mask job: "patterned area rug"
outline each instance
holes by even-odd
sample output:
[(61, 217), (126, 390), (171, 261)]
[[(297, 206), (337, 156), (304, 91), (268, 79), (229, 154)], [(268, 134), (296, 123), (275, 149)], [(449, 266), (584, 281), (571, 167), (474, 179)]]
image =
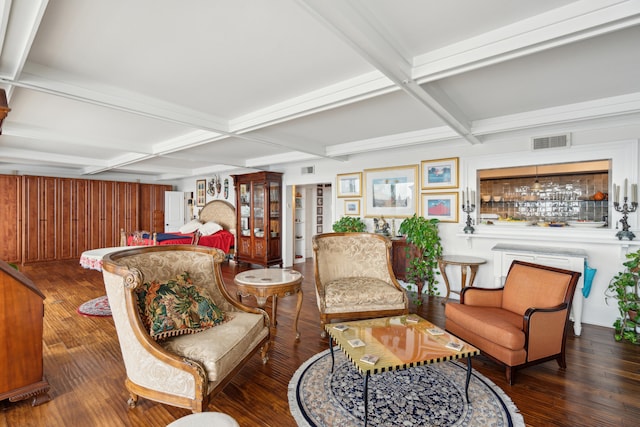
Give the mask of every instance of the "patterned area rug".
[(79, 306), (77, 310), (77, 313), (84, 316), (99, 317), (107, 317), (112, 315), (107, 296), (106, 295), (91, 300), (84, 303)]
[[(466, 362), (462, 363), (451, 361), (372, 375), (369, 380), (368, 426), (524, 426), (524, 420), (515, 406), (502, 390), (488, 379), (477, 372), (473, 371), (469, 388), (470, 405), (466, 403), (465, 394)], [(329, 349), (316, 355), (304, 363), (297, 371), (290, 382), (288, 394), (290, 410), (298, 425), (306, 427), (335, 426), (364, 426), (363, 378), (339, 348), (335, 347), (335, 367), (332, 375)]]

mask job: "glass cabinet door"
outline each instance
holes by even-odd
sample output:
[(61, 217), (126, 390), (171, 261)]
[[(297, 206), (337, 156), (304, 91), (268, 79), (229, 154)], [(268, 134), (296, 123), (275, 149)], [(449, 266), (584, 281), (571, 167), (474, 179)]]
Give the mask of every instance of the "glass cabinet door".
[(254, 237), (259, 238), (263, 238), (265, 234), (265, 188), (263, 184), (259, 183), (253, 185), (253, 220), (254, 218), (253, 229)]
[(280, 231), (280, 187), (279, 183), (275, 182), (269, 182), (269, 194), (270, 216), (269, 214), (270, 222), (270, 232), (271, 238), (279, 237)]
[(242, 236), (251, 236), (251, 229), (250, 218), (251, 210), (250, 201), (251, 203), (250, 194), (250, 189), (248, 184), (241, 184), (240, 187), (240, 232)]

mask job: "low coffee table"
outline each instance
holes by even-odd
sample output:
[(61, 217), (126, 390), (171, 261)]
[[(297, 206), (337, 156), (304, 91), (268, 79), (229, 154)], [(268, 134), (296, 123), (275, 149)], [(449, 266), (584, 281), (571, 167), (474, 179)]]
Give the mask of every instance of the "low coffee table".
[[(329, 324), (325, 325), (325, 329), (329, 333), (332, 362), (332, 373), (334, 361), (333, 344), (334, 340), (364, 377), (364, 397), (365, 427), (367, 426), (368, 401), (368, 382), (370, 375), (388, 371), (397, 370), (466, 357), (467, 369), (465, 392), (467, 402), (469, 402), (468, 389), (472, 371), (471, 357), (481, 353), (478, 349), (414, 314), (406, 316), (398, 316)], [(448, 348), (449, 343), (460, 345), (459, 349)], [(362, 361), (370, 355), (371, 361)], [(352, 346), (359, 341), (362, 346)]]

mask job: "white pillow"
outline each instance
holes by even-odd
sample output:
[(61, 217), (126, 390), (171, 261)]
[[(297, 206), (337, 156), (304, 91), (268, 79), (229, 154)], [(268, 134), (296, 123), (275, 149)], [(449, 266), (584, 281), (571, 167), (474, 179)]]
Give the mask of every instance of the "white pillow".
[(219, 231), (223, 229), (224, 228), (220, 225), (212, 221), (200, 225), (199, 230), (202, 236), (206, 236), (214, 234)]
[(193, 219), (179, 228), (179, 232), (183, 234), (188, 234), (193, 233), (198, 230), (201, 225), (202, 225), (200, 221), (196, 219)]

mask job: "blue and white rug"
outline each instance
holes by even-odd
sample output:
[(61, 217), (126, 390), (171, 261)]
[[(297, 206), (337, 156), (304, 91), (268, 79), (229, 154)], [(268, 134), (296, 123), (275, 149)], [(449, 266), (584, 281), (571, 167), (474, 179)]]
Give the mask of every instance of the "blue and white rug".
[[(469, 387), (470, 404), (466, 403), (465, 394), (466, 363), (452, 361), (371, 375), (368, 385), (369, 389), (368, 426), (496, 426), (525, 426), (523, 417), (505, 393), (491, 381), (474, 370)], [(313, 356), (297, 370), (289, 384), (288, 394), (290, 410), (298, 425), (306, 427), (337, 426), (364, 426), (363, 378), (340, 349), (335, 347), (335, 370), (331, 374), (331, 357), (328, 350)]]

